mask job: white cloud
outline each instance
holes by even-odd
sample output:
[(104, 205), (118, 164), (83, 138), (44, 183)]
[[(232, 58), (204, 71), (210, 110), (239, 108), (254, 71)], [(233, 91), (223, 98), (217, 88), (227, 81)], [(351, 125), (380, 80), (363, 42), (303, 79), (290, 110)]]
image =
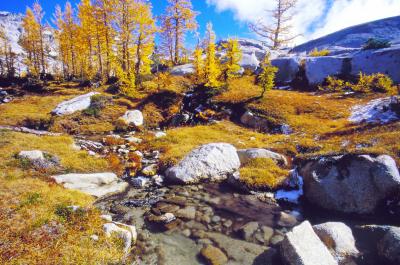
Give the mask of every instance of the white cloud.
[[(319, 37), (347, 27), (387, 17), (400, 15), (400, 0), (334, 0), (332, 5), (328, 6), (328, 0), (299, 0), (297, 5), (293, 22), (293, 32), (297, 34), (303, 34), (303, 36), (296, 40), (297, 44), (307, 40)], [(272, 18), (264, 10), (271, 10), (275, 4), (275, 0), (207, 0), (207, 4), (215, 6), (217, 11), (231, 10), (234, 14), (236, 19), (244, 23), (251, 22), (256, 22), (261, 18), (270, 23)]]

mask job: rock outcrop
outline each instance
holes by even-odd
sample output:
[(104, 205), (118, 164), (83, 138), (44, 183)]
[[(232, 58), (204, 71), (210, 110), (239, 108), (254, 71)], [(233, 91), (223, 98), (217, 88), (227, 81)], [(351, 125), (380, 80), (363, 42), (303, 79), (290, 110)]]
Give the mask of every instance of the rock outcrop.
[(328, 156), (312, 159), (304, 162), (298, 171), (304, 180), (304, 193), (309, 202), (325, 209), (338, 212), (360, 214), (371, 214), (375, 212), (377, 206), (385, 199), (389, 199), (393, 193), (399, 190), (400, 186), (400, 176), (395, 161), (390, 156), (384, 155), (373, 157), (369, 155), (353, 155)]
[(398, 227), (390, 227), (385, 234), (381, 240), (379, 241), (377, 246), (379, 255), (394, 264), (399, 264), (400, 262), (400, 228)]
[(375, 99), (364, 105), (358, 105), (353, 107), (351, 115), (349, 119), (352, 122), (358, 124), (365, 122), (365, 123), (378, 124), (384, 124), (396, 121), (400, 119), (400, 116), (396, 108), (399, 104), (400, 101), (398, 97), (386, 97), (388, 98)]
[(315, 265), (319, 264), (330, 265), (338, 265), (337, 261), (333, 257), (329, 251), (319, 238), (315, 233), (311, 225), (307, 220), (298, 226), (294, 227), (292, 231), (286, 234), (284, 239), (281, 244), (281, 255), (285, 264), (292, 265)]
[(91, 103), (91, 97), (98, 94), (100, 94), (96, 92), (92, 92), (85, 94), (74, 98), (67, 101), (62, 102), (51, 112), (54, 114), (59, 116), (72, 114), (78, 111), (81, 111), (86, 109), (90, 107)]
[(174, 183), (189, 184), (198, 183), (202, 181), (209, 182), (221, 181), (224, 180), (239, 169), (240, 165), (240, 161), (235, 147), (229, 144), (223, 143), (213, 143), (204, 145), (194, 150), (175, 166), (166, 171), (166, 179)]
[(56, 157), (52, 155), (39, 150), (32, 150), (28, 151), (22, 151), (18, 154), (18, 158), (27, 160), (32, 166), (34, 168), (38, 170), (50, 169), (59, 166), (59, 159)]
[(128, 187), (128, 183), (122, 181), (113, 173), (97, 173), (93, 174), (71, 174), (52, 176), (52, 177), (58, 184), (62, 184), (65, 188), (70, 189), (78, 190), (84, 193), (98, 197), (104, 196), (108, 194), (122, 192)]
[(173, 67), (170, 71), (171, 74), (175, 76), (183, 76), (193, 74), (195, 71), (193, 64), (189, 63), (191, 64), (186, 64)]

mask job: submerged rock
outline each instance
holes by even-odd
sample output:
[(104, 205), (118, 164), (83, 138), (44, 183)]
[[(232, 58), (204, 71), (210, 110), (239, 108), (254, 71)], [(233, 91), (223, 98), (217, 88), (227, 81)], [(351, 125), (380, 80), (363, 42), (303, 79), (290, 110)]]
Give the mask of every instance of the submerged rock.
[(63, 102), (58, 105), (52, 112), (54, 114), (59, 116), (72, 114), (78, 111), (81, 111), (86, 109), (90, 107), (91, 103), (91, 97), (98, 94), (100, 94), (96, 92), (92, 92), (85, 94)]
[(198, 183), (202, 181), (210, 181), (212, 182), (225, 180), (232, 174), (238, 170), (240, 166), (240, 161), (235, 147), (229, 144), (223, 143), (213, 143), (204, 145), (194, 150), (175, 166), (166, 170), (166, 178), (172, 182), (184, 184), (191, 184)]
[(351, 230), (348, 226), (343, 223), (337, 222), (330, 222), (312, 226), (314, 231), (331, 252), (340, 264), (349, 264), (353, 259), (359, 257), (360, 253), (355, 245), (355, 240), (353, 234)]
[(400, 176), (395, 161), (390, 156), (384, 155), (373, 157), (369, 155), (351, 155), (327, 156), (305, 161), (299, 171), (304, 180), (304, 193), (309, 202), (319, 206), (325, 209), (346, 213), (367, 214), (373, 214), (380, 202), (391, 197), (400, 187)]
[(205, 245), (201, 251), (201, 255), (207, 260), (210, 265), (223, 265), (227, 263), (228, 262), (228, 258), (226, 256), (220, 249), (215, 247), (211, 245)]
[(321, 241), (315, 233), (311, 225), (307, 220), (298, 226), (294, 227), (292, 231), (286, 234), (284, 239), (281, 244), (281, 253), (284, 263), (290, 265), (317, 265), (321, 264), (328, 265), (338, 265), (337, 261), (333, 257), (329, 251), (326, 247)]
[(101, 197), (108, 194), (122, 192), (128, 187), (128, 183), (122, 181), (113, 173), (97, 173), (93, 174), (68, 174), (64, 175), (52, 176), (52, 177), (58, 184), (62, 184), (65, 188), (70, 189), (78, 190), (90, 195)]

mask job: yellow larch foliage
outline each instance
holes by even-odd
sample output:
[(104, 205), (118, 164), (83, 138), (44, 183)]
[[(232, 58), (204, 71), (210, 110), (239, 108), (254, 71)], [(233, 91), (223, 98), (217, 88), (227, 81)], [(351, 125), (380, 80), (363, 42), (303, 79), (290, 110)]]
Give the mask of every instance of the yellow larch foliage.
[(242, 58), (242, 50), (241, 52), (239, 41), (236, 39), (229, 39), (225, 44), (224, 42), (223, 46), (226, 50), (226, 54), (225, 57), (226, 61), (224, 65), (224, 76), (225, 80), (227, 80), (236, 76), (238, 76), (237, 75), (241, 68), (240, 64), (239, 64)]
[(212, 23), (208, 23), (207, 25), (206, 40), (207, 47), (206, 52), (205, 69), (206, 87), (219, 87), (221, 84), (219, 80), (221, 73), (219, 62), (216, 56), (216, 49), (215, 38), (216, 38), (215, 34), (213, 30)]
[(203, 57), (203, 49), (199, 47), (197, 47), (194, 52), (193, 55), (194, 59), (193, 63), (195, 71), (195, 79), (196, 83), (200, 83), (204, 82), (204, 77), (205, 73), (204, 71), (205, 63)]

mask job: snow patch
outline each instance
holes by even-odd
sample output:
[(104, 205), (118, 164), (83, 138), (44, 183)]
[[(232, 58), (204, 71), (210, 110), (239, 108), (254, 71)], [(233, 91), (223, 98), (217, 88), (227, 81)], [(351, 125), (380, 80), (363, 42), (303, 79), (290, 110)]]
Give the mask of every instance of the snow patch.
[(399, 99), (396, 97), (389, 97), (387, 98), (383, 98), (370, 101), (368, 104), (355, 106), (352, 110), (351, 116), (348, 120), (357, 124), (365, 122), (369, 123), (373, 123), (384, 124), (399, 120), (399, 115), (392, 109), (391, 104), (398, 104)]
[(281, 200), (296, 204), (300, 203), (299, 202), (300, 197), (304, 195), (303, 188), (303, 183), (304, 185), (303, 179), (298, 173), (297, 169), (295, 169), (291, 171), (291, 175), (289, 183), (289, 187), (297, 188), (298, 189), (291, 190), (287, 190), (283, 189), (279, 190), (275, 193), (275, 199), (277, 200)]

